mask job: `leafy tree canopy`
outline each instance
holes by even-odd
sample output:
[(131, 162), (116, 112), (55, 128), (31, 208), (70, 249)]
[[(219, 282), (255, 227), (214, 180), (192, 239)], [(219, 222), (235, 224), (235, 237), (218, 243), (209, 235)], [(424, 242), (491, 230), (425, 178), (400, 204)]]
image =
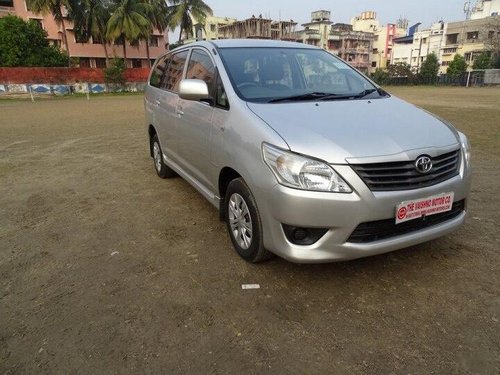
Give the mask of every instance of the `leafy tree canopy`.
[(467, 64), (463, 56), (459, 54), (456, 54), (453, 59), (450, 63), (447, 70), (447, 73), (450, 77), (454, 78), (458, 78), (465, 74), (467, 70)]
[(425, 60), (422, 64), (420, 70), (419, 77), (421, 82), (431, 84), (437, 82), (437, 77), (439, 70), (439, 62), (437, 57), (435, 53), (432, 53), (427, 56)]
[(482, 52), (480, 55), (475, 58), (473, 65), (473, 69), (490, 69), (492, 64), (492, 60), (489, 52)]
[(40, 25), (33, 21), (26, 22), (20, 17), (8, 15), (4, 17), (0, 18), (0, 66), (6, 67), (27, 66), (44, 66), (48, 67), (57, 66), (67, 66), (69, 59), (67, 55), (63, 53), (55, 46), (51, 46), (46, 38), (48, 34), (38, 26)]

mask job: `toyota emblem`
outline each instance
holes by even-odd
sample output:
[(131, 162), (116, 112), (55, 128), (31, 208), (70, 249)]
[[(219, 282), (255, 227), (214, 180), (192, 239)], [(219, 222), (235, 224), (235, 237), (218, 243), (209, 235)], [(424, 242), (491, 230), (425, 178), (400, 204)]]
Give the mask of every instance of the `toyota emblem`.
[(418, 172), (424, 174), (430, 172), (433, 166), (431, 158), (428, 156), (421, 156), (416, 159), (415, 163), (415, 167)]

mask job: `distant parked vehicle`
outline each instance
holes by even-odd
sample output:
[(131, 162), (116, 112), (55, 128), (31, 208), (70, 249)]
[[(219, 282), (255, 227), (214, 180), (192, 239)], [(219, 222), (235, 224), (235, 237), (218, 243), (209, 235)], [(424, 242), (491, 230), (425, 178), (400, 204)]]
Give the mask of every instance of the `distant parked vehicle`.
[(273, 253), (294, 262), (323, 262), (353, 259), (400, 249), (442, 236), (459, 227), (465, 220), (471, 172), (469, 142), (465, 136), (448, 123), (389, 94), (340, 59), (319, 48), (295, 43), (255, 40), (219, 40), (211, 42), (199, 42), (178, 48), (158, 58), (152, 70), (145, 93), (146, 123), (150, 139), (150, 150), (157, 174), (164, 179), (179, 174), (220, 210), (220, 217), (226, 221), (230, 238), (238, 254), (247, 261), (256, 262), (266, 259)]

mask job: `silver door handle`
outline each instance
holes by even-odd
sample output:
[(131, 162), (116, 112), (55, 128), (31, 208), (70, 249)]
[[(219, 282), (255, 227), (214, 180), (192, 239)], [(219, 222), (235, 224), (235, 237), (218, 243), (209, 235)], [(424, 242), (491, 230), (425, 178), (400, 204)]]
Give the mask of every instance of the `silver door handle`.
[(161, 101), (160, 103), (160, 100), (156, 99), (158, 100), (155, 100), (155, 104), (158, 105), (160, 105)]
[(177, 110), (177, 114), (180, 116), (184, 115), (184, 112), (181, 110)]

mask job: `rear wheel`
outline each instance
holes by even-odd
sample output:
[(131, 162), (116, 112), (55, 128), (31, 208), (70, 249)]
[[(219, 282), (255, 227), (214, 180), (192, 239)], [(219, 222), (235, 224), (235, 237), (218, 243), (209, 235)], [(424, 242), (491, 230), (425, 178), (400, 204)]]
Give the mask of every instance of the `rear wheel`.
[(262, 226), (259, 214), (255, 200), (250, 190), (242, 178), (237, 178), (229, 183), (226, 193), (225, 200), (225, 218), (230, 237), (236, 251), (244, 260), (254, 263), (260, 262), (270, 258), (272, 254), (264, 248), (262, 236)]
[(164, 178), (169, 178), (174, 177), (177, 175), (174, 170), (167, 166), (164, 162), (163, 158), (163, 154), (157, 135), (155, 134), (151, 141), (152, 153), (154, 164), (155, 169), (159, 177)]

